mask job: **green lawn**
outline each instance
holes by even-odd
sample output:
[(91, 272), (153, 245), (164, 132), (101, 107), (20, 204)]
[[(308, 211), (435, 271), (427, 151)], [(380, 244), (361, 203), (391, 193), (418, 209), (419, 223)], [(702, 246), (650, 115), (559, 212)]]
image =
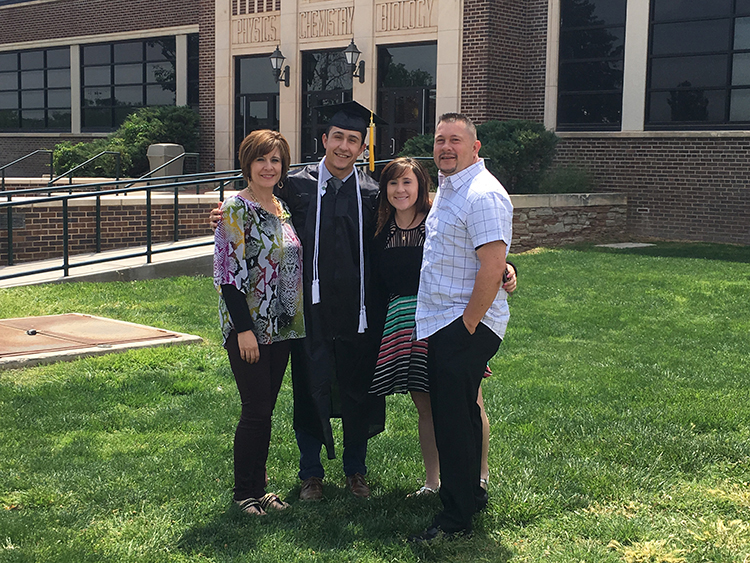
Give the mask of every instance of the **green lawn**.
[(276, 409), (269, 467), (271, 487), (293, 503), (290, 510), (258, 519), (241, 514), (232, 506), (232, 439), (240, 404), (218, 331), (215, 293), (208, 278), (180, 278), (131, 283), (71, 284), (10, 289), (0, 293), (0, 318), (80, 311), (204, 336), (204, 345), (143, 350), (0, 373), (0, 562), (253, 561), (394, 562), (398, 561), (629, 562), (748, 562), (750, 553), (750, 247), (662, 244), (644, 250), (614, 251), (582, 246), (516, 255), (521, 287), (511, 299), (512, 317), (506, 339), (492, 364), (494, 375), (484, 383), (485, 402), (492, 423), (490, 505), (476, 520), (474, 537), (423, 547), (406, 544), (405, 537), (424, 528), (440, 505), (437, 499), (404, 499), (422, 483), (414, 407), (405, 395), (389, 401), (387, 431), (371, 441), (368, 458), (373, 496), (368, 502), (352, 498), (343, 488), (340, 459), (327, 462), (326, 500), (311, 504), (297, 502), (296, 451), (291, 424), (291, 384), (286, 378)]

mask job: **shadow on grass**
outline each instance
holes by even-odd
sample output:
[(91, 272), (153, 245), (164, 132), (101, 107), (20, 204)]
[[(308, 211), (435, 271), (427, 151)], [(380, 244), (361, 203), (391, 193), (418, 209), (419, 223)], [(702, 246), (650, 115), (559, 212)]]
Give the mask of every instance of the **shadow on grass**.
[(310, 557), (337, 560), (368, 559), (367, 554), (377, 561), (387, 556), (390, 561), (417, 556), (419, 560), (438, 561), (493, 561), (504, 563), (513, 558), (513, 552), (497, 540), (498, 533), (485, 529), (483, 519), (478, 519), (475, 533), (469, 538), (437, 541), (429, 545), (418, 545), (407, 542), (408, 536), (424, 529), (441, 506), (438, 497), (405, 499), (407, 491), (398, 490), (374, 496), (368, 500), (354, 499), (346, 489), (329, 484), (324, 484), (324, 500), (317, 502), (304, 502), (296, 500), (300, 489), (296, 487), (285, 496), (291, 507), (283, 512), (274, 512), (262, 517), (255, 517), (241, 513), (234, 505), (210, 519), (187, 530), (178, 542), (179, 548), (189, 554), (200, 554), (221, 559), (244, 559), (256, 552), (277, 551), (276, 557), (281, 561)]
[(566, 247), (573, 250), (632, 255), (639, 255), (655, 257), (703, 259), (742, 263), (750, 263), (750, 246), (744, 246), (724, 244), (700, 243), (658, 242), (652, 242), (653, 246), (637, 248), (619, 249), (603, 247), (592, 245), (573, 245)]

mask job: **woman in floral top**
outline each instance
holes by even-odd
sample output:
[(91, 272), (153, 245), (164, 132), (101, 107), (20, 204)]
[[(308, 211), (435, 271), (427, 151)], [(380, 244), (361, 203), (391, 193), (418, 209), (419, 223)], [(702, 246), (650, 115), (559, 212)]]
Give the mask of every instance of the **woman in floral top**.
[(215, 233), (214, 283), (221, 294), (219, 309), (224, 342), (243, 406), (234, 441), (234, 501), (247, 514), (261, 515), (270, 509), (285, 509), (288, 505), (273, 493), (266, 493), (266, 466), (271, 432), (271, 417), (290, 354), (290, 340), (304, 337), (302, 289), (302, 249), (285, 204), (273, 195), (273, 190), (286, 175), (290, 162), (290, 146), (279, 132), (259, 129), (245, 138), (239, 148), (239, 161), (248, 186), (222, 205), (222, 219)]

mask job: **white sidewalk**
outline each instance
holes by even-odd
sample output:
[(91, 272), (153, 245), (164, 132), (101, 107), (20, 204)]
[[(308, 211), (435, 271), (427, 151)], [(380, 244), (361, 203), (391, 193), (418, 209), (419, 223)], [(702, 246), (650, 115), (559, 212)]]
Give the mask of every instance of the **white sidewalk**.
[[(11, 278), (0, 280), (0, 288), (4, 288), (45, 283), (56, 283), (74, 281), (127, 281), (186, 275), (212, 275), (213, 247), (213, 237), (209, 236), (152, 245), (152, 251), (174, 248), (174, 250), (151, 255), (151, 263), (147, 263), (146, 256), (116, 259), (118, 257), (146, 251), (145, 246), (70, 256), (69, 276), (63, 276), (62, 258), (22, 263), (16, 265), (0, 267), (0, 277), (9, 275), (26, 274)], [(113, 257), (116, 260), (85, 266), (75, 266), (86, 261)], [(31, 271), (55, 267), (60, 269), (44, 273), (27, 274)], [(209, 241), (208, 245), (192, 248), (181, 248), (187, 245)]]

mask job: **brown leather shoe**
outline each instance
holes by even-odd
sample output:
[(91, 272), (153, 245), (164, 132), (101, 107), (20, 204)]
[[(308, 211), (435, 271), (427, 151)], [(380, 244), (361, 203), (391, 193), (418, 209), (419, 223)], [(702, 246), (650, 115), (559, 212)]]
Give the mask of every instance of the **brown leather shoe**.
[(305, 501), (311, 501), (323, 499), (323, 492), (322, 479), (313, 476), (303, 481), (300, 492), (299, 499)]
[(354, 496), (362, 498), (368, 498), (370, 495), (370, 489), (365, 480), (364, 476), (358, 472), (353, 475), (346, 477), (347, 488), (351, 491)]

